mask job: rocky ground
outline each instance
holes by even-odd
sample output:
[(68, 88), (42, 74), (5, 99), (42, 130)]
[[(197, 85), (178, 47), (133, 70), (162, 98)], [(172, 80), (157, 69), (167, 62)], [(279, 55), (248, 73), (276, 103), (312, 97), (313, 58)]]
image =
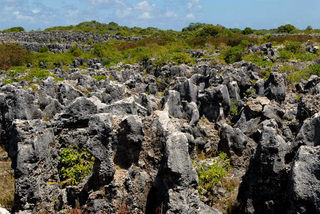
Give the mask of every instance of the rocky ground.
[(41, 48), (48, 48), (52, 52), (57, 53), (61, 53), (65, 52), (70, 49), (75, 43), (85, 51), (90, 49), (89, 43), (102, 43), (111, 40), (139, 41), (140, 37), (125, 37), (117, 35), (105, 34), (99, 34), (79, 32), (67, 31), (66, 32), (60, 31), (39, 31), (35, 32), (14, 32), (0, 33), (0, 43), (14, 43), (18, 44), (28, 50), (32, 51), (39, 52)]
[[(69, 70), (55, 69), (49, 72), (64, 81), (60, 81), (50, 76), (42, 80), (34, 78), (31, 82), (22, 81), (10, 84), (0, 83), (1, 136), (0, 141), (11, 159), (15, 178), (14, 213), (67, 213), (73, 210), (81, 210), (91, 213), (295, 213), (320, 213), (320, 138), (319, 134), (320, 120), (320, 77), (312, 75), (308, 81), (301, 80), (298, 84), (289, 84), (285, 74), (275, 70), (265, 80), (262, 67), (243, 61), (228, 65), (217, 64), (206, 60), (200, 60), (194, 65), (174, 65), (169, 63), (154, 70), (151, 61), (133, 65), (118, 65), (107, 69), (101, 66), (99, 59), (90, 61), (90, 68), (79, 68), (81, 59), (77, 59)], [(75, 184), (62, 175), (61, 153), (70, 147), (84, 149), (92, 155), (93, 166), (89, 174)], [(197, 167), (201, 163), (213, 163), (220, 152), (225, 152), (230, 160), (230, 171), (223, 181), (214, 186), (211, 193), (199, 193)], [(264, 46), (271, 57), (276, 57), (272, 52), (272, 47)], [(6, 72), (2, 72), (1, 80), (7, 79)], [(94, 77), (103, 75), (107, 78), (99, 80)]]

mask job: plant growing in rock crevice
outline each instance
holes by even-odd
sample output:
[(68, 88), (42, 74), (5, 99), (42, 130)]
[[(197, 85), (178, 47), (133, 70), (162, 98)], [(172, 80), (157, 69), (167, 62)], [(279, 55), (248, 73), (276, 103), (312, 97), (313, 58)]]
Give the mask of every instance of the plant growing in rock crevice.
[(78, 146), (72, 147), (74, 146), (69, 146), (68, 148), (64, 148), (60, 153), (59, 162), (59, 168), (61, 180), (72, 185), (77, 185), (82, 179), (90, 174), (93, 168), (95, 158), (85, 149), (83, 148), (79, 148)]
[(230, 160), (225, 153), (220, 153), (218, 157), (213, 160), (212, 164), (202, 163), (197, 171), (197, 172), (199, 179), (199, 183), (198, 190), (201, 195), (204, 195), (208, 197), (212, 196), (212, 192), (214, 187), (221, 183), (222, 179), (226, 176), (228, 175), (230, 167)]

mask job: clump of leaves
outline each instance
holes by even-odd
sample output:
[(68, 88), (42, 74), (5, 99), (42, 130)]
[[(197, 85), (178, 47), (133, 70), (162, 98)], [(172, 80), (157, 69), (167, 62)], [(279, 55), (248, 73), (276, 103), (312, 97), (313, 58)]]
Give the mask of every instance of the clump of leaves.
[(231, 102), (230, 114), (233, 118), (233, 116), (237, 116), (238, 114), (238, 101), (237, 100), (233, 102)]
[(240, 46), (234, 46), (236, 47), (232, 47), (226, 50), (222, 55), (224, 60), (228, 63), (232, 63), (237, 62), (242, 60), (242, 57), (244, 53), (244, 49)]
[(199, 179), (199, 184), (198, 189), (200, 194), (204, 194), (210, 192), (212, 192), (212, 190), (216, 185), (221, 184), (222, 179), (226, 176), (228, 175), (230, 167), (230, 159), (228, 158), (226, 153), (220, 153), (218, 157), (214, 159), (213, 164), (209, 165), (205, 163), (202, 164), (197, 172)]
[(21, 66), (27, 64), (29, 61), (30, 63), (30, 55), (28, 51), (17, 45), (13, 44), (0, 44), (0, 69), (8, 70), (10, 67), (15, 66)]
[(320, 64), (313, 64), (309, 66), (309, 70), (311, 74), (317, 75), (320, 76)]
[(77, 185), (82, 179), (90, 174), (93, 168), (95, 158), (85, 149), (83, 148), (79, 148), (78, 146), (72, 147), (74, 146), (70, 146), (67, 148), (65, 148), (61, 151), (59, 159), (59, 167), (61, 179), (63, 181), (67, 181), (72, 185)]
[(287, 41), (283, 44), (285, 45), (284, 49), (287, 51), (289, 51), (295, 54), (302, 50), (302, 46), (300, 42), (292, 41)]
[(107, 77), (104, 75), (97, 75), (92, 77), (98, 81), (102, 80), (106, 80)]

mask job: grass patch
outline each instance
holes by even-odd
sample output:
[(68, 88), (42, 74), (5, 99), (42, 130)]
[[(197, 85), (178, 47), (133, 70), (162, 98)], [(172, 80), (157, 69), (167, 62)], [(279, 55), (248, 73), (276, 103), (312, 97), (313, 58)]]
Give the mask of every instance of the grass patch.
[[(0, 203), (2, 206), (10, 211), (12, 209), (14, 202), (15, 181), (12, 170), (11, 166), (11, 162), (9, 158), (6, 160), (0, 161)], [(5, 151), (0, 146), (0, 156), (2, 157), (5, 153)]]

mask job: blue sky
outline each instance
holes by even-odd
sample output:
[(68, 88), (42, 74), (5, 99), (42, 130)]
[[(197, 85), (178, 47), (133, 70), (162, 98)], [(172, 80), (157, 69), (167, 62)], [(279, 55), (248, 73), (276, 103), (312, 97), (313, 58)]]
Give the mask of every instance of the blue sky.
[(112, 21), (119, 23), (120, 25), (146, 27), (150, 26), (165, 29), (171, 29), (180, 30), (191, 22), (201, 22), (215, 24), (221, 24), (227, 27), (243, 28), (248, 26), (257, 29), (268, 29), (277, 27), (281, 25), (290, 23), (301, 29), (303, 29), (310, 25), (314, 28), (320, 28), (320, 0), (129, 0), (21, 0), (0, 0), (0, 29), (4, 29), (16, 26), (21, 26), (28, 30), (44, 29), (52, 26), (77, 24), (83, 21), (88, 21), (95, 20), (105, 23)]

